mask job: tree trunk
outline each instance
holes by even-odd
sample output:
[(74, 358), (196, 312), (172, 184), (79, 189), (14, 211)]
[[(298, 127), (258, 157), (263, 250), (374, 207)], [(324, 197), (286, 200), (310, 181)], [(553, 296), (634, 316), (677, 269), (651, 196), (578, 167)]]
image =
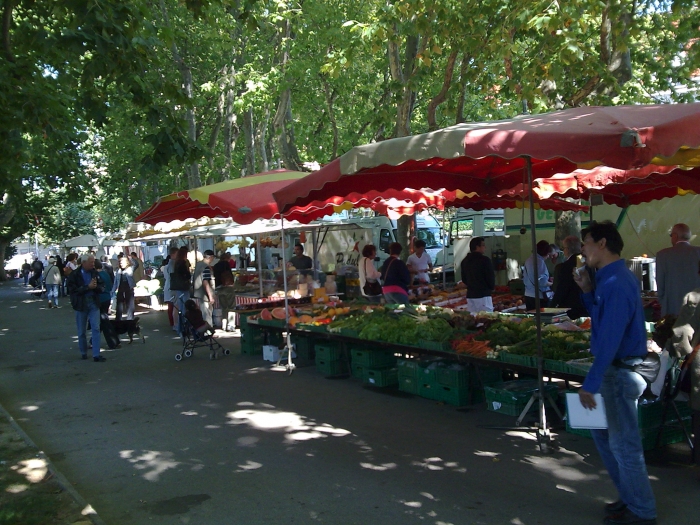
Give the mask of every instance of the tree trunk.
[(427, 113), (428, 127), (429, 131), (434, 131), (438, 129), (436, 114), (437, 107), (445, 101), (447, 96), (448, 91), (451, 85), (458, 51), (457, 50), (453, 50), (448, 58), (443, 81), (443, 85), (440, 91), (430, 102), (428, 106)]
[(397, 240), (402, 246), (402, 250), (400, 258), (404, 261), (406, 261), (411, 252), (412, 242), (415, 236), (416, 229), (415, 224), (415, 215), (403, 215), (397, 221)]
[(228, 78), (228, 66), (225, 65), (222, 71), (222, 75), (219, 84), (220, 93), (217, 102), (215, 121), (213, 127), (208, 144), (207, 152), (208, 158), (208, 165), (211, 172), (214, 168), (214, 152), (222, 126), (224, 118), (226, 99), (226, 85)]
[(4, 258), (6, 250), (10, 243), (11, 242), (4, 238), (0, 237), (0, 259), (2, 259), (3, 264), (0, 264), (0, 282), (7, 280), (7, 275), (4, 266)]
[(260, 166), (261, 172), (265, 172), (269, 171), (269, 167), (267, 143), (267, 130), (269, 123), (270, 114), (269, 113), (269, 108), (266, 105), (263, 118), (259, 120), (256, 126), (256, 149), (258, 156), (260, 159)]
[(465, 54), (462, 59), (460, 70), (459, 93), (455, 123), (457, 124), (465, 122), (464, 106), (466, 97), (466, 89), (467, 87), (466, 74), (468, 67), (470, 58)]
[[(222, 180), (228, 180), (232, 178), (232, 155), (238, 135), (238, 128), (236, 125), (236, 116), (234, 112), (234, 87), (230, 82), (226, 94), (224, 130), (224, 165), (222, 169)], [(234, 76), (232, 71), (230, 77)]]
[(581, 233), (581, 220), (579, 212), (567, 211), (555, 212), (556, 221), (555, 224), (555, 244), (560, 247), (564, 246), (562, 241), (568, 236), (573, 235), (580, 237)]
[(327, 81), (324, 80), (323, 83), (329, 118), (331, 124), (333, 137), (333, 145), (330, 159), (335, 159), (337, 155), (339, 144), (339, 139), (338, 128), (333, 105), (334, 105), (335, 95)]
[(245, 152), (245, 171), (246, 175), (251, 175), (256, 173), (256, 150), (255, 131), (253, 109), (252, 107), (248, 107), (244, 112), (244, 122)]
[(286, 89), (281, 93), (278, 107), (273, 122), (273, 126), (277, 135), (277, 144), (279, 155), (286, 169), (292, 170), (301, 171), (301, 162), (299, 158), (295, 143), (293, 128), (291, 124), (292, 120), (291, 101), (291, 89)]

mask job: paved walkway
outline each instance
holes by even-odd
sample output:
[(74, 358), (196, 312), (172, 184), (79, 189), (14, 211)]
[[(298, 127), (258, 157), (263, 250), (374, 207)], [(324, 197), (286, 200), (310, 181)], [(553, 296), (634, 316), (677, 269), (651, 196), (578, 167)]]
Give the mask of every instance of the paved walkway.
[[(529, 433), (490, 428), (512, 425), (515, 418), (485, 411), (482, 406), (462, 411), (417, 397), (377, 392), (352, 380), (327, 380), (311, 366), (298, 368), (292, 376), (277, 372), (259, 358), (241, 355), (236, 337), (221, 339), (233, 355), (211, 362), (203, 351), (179, 363), (173, 358), (181, 343), (168, 328), (165, 312), (140, 310), (146, 344), (123, 342), (121, 350), (105, 351), (106, 363), (79, 360), (73, 313), (64, 297), (60, 309), (48, 309), (17, 282), (0, 283), (0, 402), (108, 525), (315, 523), (339, 525), (556, 524), (578, 525), (602, 523), (602, 505), (616, 496), (590, 439), (561, 434), (562, 450), (543, 457)], [(650, 471), (659, 506), (659, 524), (697, 524), (698, 472), (688, 464), (687, 448), (680, 444), (649, 455)]]

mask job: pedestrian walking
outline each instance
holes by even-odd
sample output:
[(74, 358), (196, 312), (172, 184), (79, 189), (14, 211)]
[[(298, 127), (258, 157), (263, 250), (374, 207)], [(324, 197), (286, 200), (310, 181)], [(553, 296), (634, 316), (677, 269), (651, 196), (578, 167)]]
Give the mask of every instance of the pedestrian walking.
[(86, 332), (89, 321), (91, 332), (92, 355), (95, 362), (103, 362), (107, 360), (100, 353), (100, 320), (99, 297), (104, 290), (104, 283), (94, 267), (95, 259), (91, 254), (84, 258), (79, 269), (71, 272), (67, 280), (67, 286), (72, 306), (75, 312), (79, 347), (82, 359), (87, 359), (87, 341)]

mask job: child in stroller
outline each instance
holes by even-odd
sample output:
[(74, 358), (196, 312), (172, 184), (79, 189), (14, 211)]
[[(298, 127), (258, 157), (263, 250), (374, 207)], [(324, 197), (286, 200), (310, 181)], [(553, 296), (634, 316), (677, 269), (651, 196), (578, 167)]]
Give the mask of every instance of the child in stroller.
[(179, 326), (183, 342), (183, 352), (176, 354), (175, 358), (179, 362), (183, 357), (191, 357), (195, 347), (202, 346), (208, 347), (210, 351), (210, 359), (216, 359), (219, 351), (225, 355), (229, 355), (230, 351), (222, 346), (214, 337), (214, 330), (204, 319), (201, 311), (194, 300), (188, 299), (184, 304), (184, 312), (175, 307), (179, 317)]
[(190, 299), (184, 303), (185, 310), (184, 315), (191, 327), (201, 335), (203, 335), (208, 331), (213, 334), (213, 328), (204, 320), (202, 311), (199, 308), (194, 300)]

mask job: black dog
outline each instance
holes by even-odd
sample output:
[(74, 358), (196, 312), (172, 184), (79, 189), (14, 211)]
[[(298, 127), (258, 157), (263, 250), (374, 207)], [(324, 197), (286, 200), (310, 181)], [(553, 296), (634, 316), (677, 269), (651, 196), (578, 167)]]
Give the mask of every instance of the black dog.
[(134, 335), (141, 337), (143, 343), (145, 344), (145, 337), (141, 335), (141, 331), (139, 323), (139, 318), (136, 318), (132, 320), (110, 320), (110, 324), (111, 324), (115, 332), (120, 335), (128, 334), (129, 338), (129, 345), (133, 342)]

